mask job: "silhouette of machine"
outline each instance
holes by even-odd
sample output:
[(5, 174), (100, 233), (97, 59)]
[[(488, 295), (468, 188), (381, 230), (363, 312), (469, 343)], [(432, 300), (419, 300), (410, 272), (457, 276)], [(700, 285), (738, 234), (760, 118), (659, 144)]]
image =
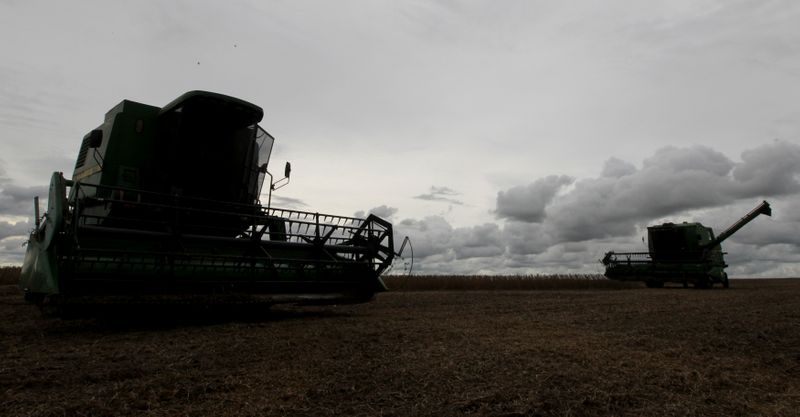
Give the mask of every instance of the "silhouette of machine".
[(601, 262), (605, 267), (605, 276), (610, 279), (624, 281), (644, 281), (648, 287), (663, 287), (666, 282), (681, 283), (685, 286), (691, 284), (699, 288), (711, 288), (714, 284), (719, 283), (726, 288), (730, 287), (728, 277), (724, 269), (726, 265), (720, 244), (760, 214), (771, 216), (771, 206), (765, 201), (719, 235), (715, 237), (712, 229), (699, 223), (668, 223), (647, 227), (649, 252), (629, 252), (625, 253), (607, 252)]

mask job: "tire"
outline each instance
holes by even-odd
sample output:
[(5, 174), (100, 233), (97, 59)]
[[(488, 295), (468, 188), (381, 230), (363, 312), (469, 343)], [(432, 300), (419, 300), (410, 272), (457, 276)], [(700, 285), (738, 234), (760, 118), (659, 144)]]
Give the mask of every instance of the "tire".
[(698, 279), (693, 286), (697, 289), (712, 289), (714, 284), (714, 281), (712, 277), (708, 276), (708, 277)]
[(33, 304), (40, 305), (42, 304), (45, 298), (45, 294), (28, 292), (26, 291), (24, 294), (24, 298), (26, 302)]

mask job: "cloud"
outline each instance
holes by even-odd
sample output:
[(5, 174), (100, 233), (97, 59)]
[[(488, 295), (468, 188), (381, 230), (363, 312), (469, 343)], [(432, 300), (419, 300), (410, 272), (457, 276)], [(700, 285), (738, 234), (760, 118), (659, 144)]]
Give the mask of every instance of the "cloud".
[(557, 192), (574, 181), (572, 177), (552, 175), (537, 180), (526, 186), (517, 186), (505, 191), (500, 191), (497, 196), (497, 207), (495, 212), (498, 217), (534, 223), (540, 222), (546, 217), (545, 208), (553, 199)]
[(554, 239), (550, 233), (540, 224), (521, 222), (507, 222), (504, 228), (504, 239), (510, 253), (514, 255), (520, 255), (537, 254), (542, 253), (554, 244)]
[(19, 222), (15, 223), (5, 222), (0, 222), (0, 240), (4, 239), (8, 237), (21, 236), (26, 236), (30, 232), (33, 227), (30, 223), (26, 222)]
[[(772, 245), (788, 244), (800, 248), (800, 208), (800, 195), (769, 200), (773, 211), (772, 217), (761, 217), (753, 221), (732, 236), (724, 243), (726, 247), (731, 244), (748, 246), (744, 253), (752, 251), (756, 248)], [(714, 209), (704, 213), (703, 218), (710, 219), (702, 222), (708, 226), (712, 226), (717, 234), (736, 221), (753, 208), (755, 202), (736, 204)]]
[(272, 206), (277, 207), (293, 209), (301, 209), (308, 206), (307, 204), (300, 199), (289, 197), (272, 195)]
[(4, 167), (4, 162), (0, 159), (0, 215), (17, 217), (26, 216), (32, 216), (34, 196), (39, 196), (42, 201), (43, 207), (49, 192), (47, 186), (42, 186), (22, 187), (15, 184), (11, 179), (6, 176), (6, 171)]
[(725, 244), (726, 253), (725, 260), (730, 266), (725, 270), (731, 277), (789, 277), (800, 278), (800, 271), (796, 265), (800, 265), (800, 252), (797, 245), (777, 243), (760, 246), (744, 245), (733, 242), (729, 242)]
[(637, 171), (635, 165), (617, 158), (616, 157), (612, 157), (605, 162), (601, 175), (601, 177), (612, 178), (619, 178), (633, 174)]
[[(422, 219), (406, 219), (394, 225), (395, 238), (406, 236), (411, 237), (415, 258), (424, 259), (426, 263), (432, 262), (443, 266), (449, 263), (460, 263), (466, 260), (478, 258), (492, 258), (501, 257), (506, 251), (501, 229), (497, 224), (490, 223), (469, 227), (453, 228), (447, 220), (440, 216), (429, 216)], [(430, 272), (434, 272), (431, 264), (422, 267)]]
[(656, 154), (644, 161), (642, 168), (617, 178), (605, 176), (578, 181), (570, 192), (552, 203), (552, 222), (548, 225), (560, 241), (576, 241), (632, 234), (638, 224), (681, 211), (723, 204), (733, 201), (730, 190), (731, 184), (727, 176), (734, 164), (720, 153), (705, 147), (683, 148), (670, 148), (659, 149)]
[(0, 239), (0, 265), (5, 264), (21, 264), (24, 258), (26, 248), (23, 246), (27, 240), (27, 236), (13, 236)]
[[(388, 205), (383, 205), (373, 208), (368, 211), (369, 214), (373, 214), (377, 216), (387, 220), (391, 220), (398, 210), (397, 208), (386, 206)], [(356, 213), (355, 217), (365, 217), (363, 212), (361, 211)]]
[(736, 165), (732, 172), (734, 181), (737, 185), (736, 192), (742, 198), (760, 195), (787, 195), (800, 192), (800, 146), (789, 142), (778, 141), (752, 150), (742, 152), (742, 163)]
[(422, 219), (406, 219), (395, 225), (395, 236), (411, 236), (412, 242), (414, 246), (414, 253), (416, 257), (425, 258), (437, 255), (442, 255), (448, 252), (452, 247), (450, 244), (453, 232), (453, 228), (442, 216), (429, 216)]
[(20, 216), (32, 216), (34, 196), (39, 196), (43, 203), (46, 200), (48, 193), (48, 188), (43, 186), (23, 187), (10, 184), (4, 184), (0, 183), (0, 213), (5, 215)]
[(742, 153), (742, 162), (736, 163), (718, 151), (702, 146), (683, 148), (669, 147), (658, 150), (654, 155), (644, 160), (641, 169), (615, 158), (606, 161), (600, 177), (577, 180), (572, 189), (562, 195), (556, 195), (559, 188), (568, 182), (563, 177), (549, 176), (535, 181), (527, 186), (518, 186), (498, 193), (497, 212), (499, 216), (530, 223), (543, 223), (545, 233), (553, 237), (555, 242), (572, 242), (633, 234), (640, 226), (659, 218), (690, 210), (708, 208), (731, 204), (740, 200), (789, 195), (800, 191), (800, 145), (788, 142), (775, 142)]
[(488, 223), (468, 228), (459, 228), (454, 230), (450, 240), (451, 245), (457, 259), (462, 259), (486, 257), (494, 257), (502, 255), (505, 251), (505, 245), (503, 239), (502, 233), (498, 225), (493, 223)]
[(458, 205), (463, 205), (462, 201), (452, 198), (453, 197), (461, 194), (449, 188), (444, 186), (440, 187), (434, 186), (430, 186), (430, 192), (426, 194), (422, 194), (414, 197), (413, 198), (421, 200), (445, 202)]
[[(7, 176), (4, 161), (0, 160), (0, 264), (18, 264), (22, 262), (25, 251), (23, 244), (27, 241), (29, 233), (33, 227), (32, 223), (33, 215), (33, 203), (35, 195), (40, 197), (40, 205), (43, 215), (47, 205), (48, 187), (42, 186), (23, 187), (17, 185)], [(23, 218), (27, 220), (14, 221)]]

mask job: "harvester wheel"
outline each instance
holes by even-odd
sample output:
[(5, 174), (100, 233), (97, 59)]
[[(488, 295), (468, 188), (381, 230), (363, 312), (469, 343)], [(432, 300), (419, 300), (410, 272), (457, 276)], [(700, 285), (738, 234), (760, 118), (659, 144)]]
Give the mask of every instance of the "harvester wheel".
[(714, 282), (712, 277), (707, 277), (705, 278), (699, 278), (696, 282), (694, 286), (697, 289), (709, 289), (713, 288)]
[(30, 292), (26, 291), (24, 294), (24, 298), (26, 302), (38, 305), (42, 304), (44, 300), (45, 296), (46, 295), (42, 293), (38, 293)]

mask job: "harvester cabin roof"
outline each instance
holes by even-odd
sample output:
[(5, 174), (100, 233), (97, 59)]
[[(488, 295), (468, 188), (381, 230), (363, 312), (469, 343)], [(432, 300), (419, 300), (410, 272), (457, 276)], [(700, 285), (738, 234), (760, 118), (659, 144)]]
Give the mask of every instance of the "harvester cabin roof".
[(658, 225), (649, 226), (648, 229), (667, 229), (690, 228), (695, 228), (699, 227), (704, 228), (706, 227), (702, 224), (697, 222), (687, 222), (677, 223), (667, 222), (662, 224)]
[(207, 91), (193, 90), (182, 95), (165, 106), (159, 111), (159, 117), (174, 112), (191, 112), (197, 117), (208, 117), (213, 120), (238, 127), (242, 127), (255, 124), (261, 121), (263, 117), (263, 111), (261, 107), (237, 98)]

